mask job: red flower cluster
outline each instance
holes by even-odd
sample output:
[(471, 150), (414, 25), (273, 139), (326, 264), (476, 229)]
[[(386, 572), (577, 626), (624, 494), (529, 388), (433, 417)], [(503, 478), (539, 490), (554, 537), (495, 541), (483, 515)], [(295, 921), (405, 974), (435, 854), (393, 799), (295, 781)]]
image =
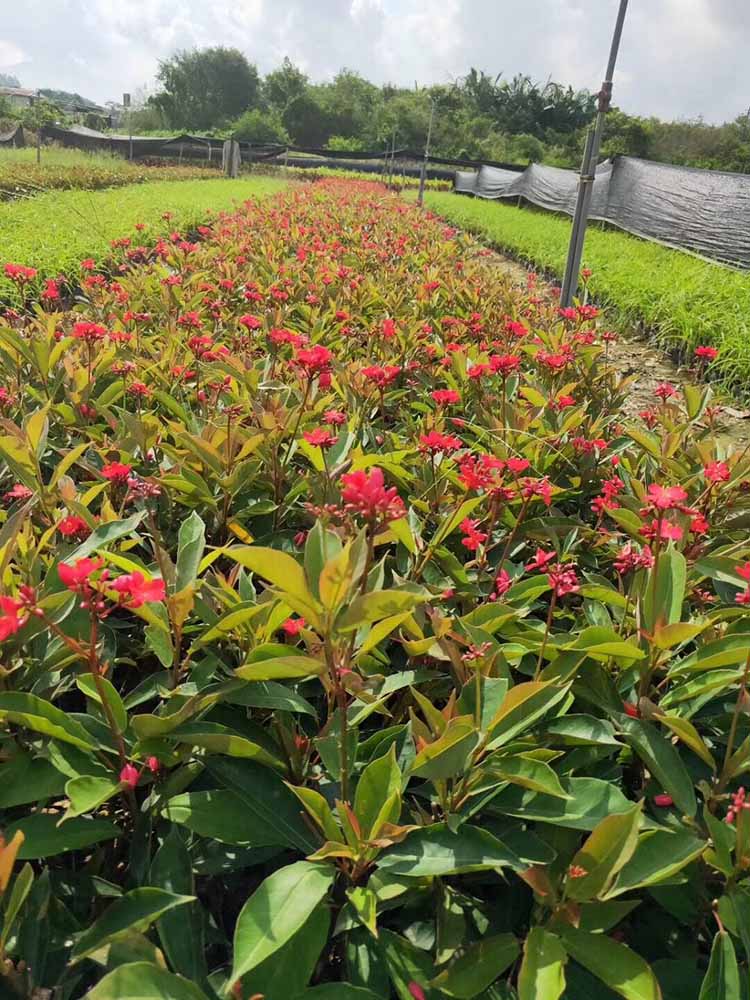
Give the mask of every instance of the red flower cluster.
[(340, 476), (343, 487), (341, 492), (345, 507), (349, 511), (359, 513), (369, 522), (398, 520), (405, 515), (405, 507), (395, 487), (385, 487), (382, 469), (375, 467), (368, 473), (364, 470), (360, 470)]

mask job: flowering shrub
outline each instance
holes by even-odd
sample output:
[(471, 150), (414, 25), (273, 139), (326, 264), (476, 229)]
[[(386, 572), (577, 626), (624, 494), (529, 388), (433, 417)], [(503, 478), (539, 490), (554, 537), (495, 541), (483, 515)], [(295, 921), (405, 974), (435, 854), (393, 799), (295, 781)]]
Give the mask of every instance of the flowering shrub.
[(749, 765), (750, 461), (717, 443), (709, 388), (660, 391), (643, 421), (622, 416), (627, 387), (608, 366), (608, 334), (592, 306), (564, 310), (531, 276), (525, 289), (512, 287), (477, 244), (374, 185), (321, 182), (219, 216), (190, 239), (178, 231), (149, 248), (121, 241), (111, 275), (83, 264), (82, 300), (65, 313), (53, 297), (0, 322), (2, 433), (0, 773), (3, 986), (20, 996), (203, 998), (465, 998), (537, 1000), (676, 996), (737, 997), (750, 952), (750, 816), (742, 778)]

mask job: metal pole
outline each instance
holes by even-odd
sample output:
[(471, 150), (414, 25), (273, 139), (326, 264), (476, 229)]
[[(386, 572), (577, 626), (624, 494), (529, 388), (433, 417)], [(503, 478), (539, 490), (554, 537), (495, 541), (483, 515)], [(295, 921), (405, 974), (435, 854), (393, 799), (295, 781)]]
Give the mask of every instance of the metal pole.
[(427, 168), (432, 129), (433, 125), (435, 106), (435, 101), (432, 100), (426, 141), (422, 166), (420, 174), (418, 197), (417, 201), (418, 205), (422, 206), (423, 202)]
[(132, 123), (132, 109), (130, 106), (128, 109), (128, 119), (129, 141), (129, 160), (132, 161), (133, 159), (133, 146)]
[(612, 41), (605, 77), (598, 98), (598, 108), (594, 128), (588, 133), (580, 174), (576, 205), (566, 266), (561, 293), (561, 306), (565, 308), (571, 306), (577, 290), (586, 229), (592, 196), (596, 168), (606, 114), (610, 109), (613, 85), (613, 77), (629, 0), (621, 0)]
[(392, 176), (394, 167), (395, 159), (396, 124), (394, 125), (392, 137), (390, 160), (388, 169), (387, 184), (390, 188), (392, 181)]

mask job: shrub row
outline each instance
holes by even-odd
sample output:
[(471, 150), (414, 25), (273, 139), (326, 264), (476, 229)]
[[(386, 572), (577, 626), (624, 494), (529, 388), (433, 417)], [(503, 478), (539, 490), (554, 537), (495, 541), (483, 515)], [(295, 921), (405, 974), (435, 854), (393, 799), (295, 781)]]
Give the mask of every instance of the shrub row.
[[(623, 325), (640, 325), (656, 337), (661, 346), (688, 358), (697, 344), (713, 344), (722, 351), (712, 371), (735, 391), (747, 395), (750, 376), (750, 275), (593, 224), (587, 233), (583, 264), (594, 271), (589, 285), (593, 297), (615, 312)], [(448, 219), (536, 267), (560, 277), (564, 271), (571, 225), (569, 219), (530, 209), (442, 193), (430, 193), (427, 204)]]

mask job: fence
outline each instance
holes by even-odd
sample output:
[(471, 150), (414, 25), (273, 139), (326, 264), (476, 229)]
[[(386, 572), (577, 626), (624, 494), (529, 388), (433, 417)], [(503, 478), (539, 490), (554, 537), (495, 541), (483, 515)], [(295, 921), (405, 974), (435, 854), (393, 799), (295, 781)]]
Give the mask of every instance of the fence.
[[(629, 157), (617, 157), (597, 167), (591, 209), (591, 218), (614, 225), (635, 235), (741, 268), (750, 268), (750, 175), (704, 170), (658, 163)], [(457, 171), (453, 186), (457, 192), (487, 199), (521, 199), (548, 210), (573, 215), (579, 175), (574, 171), (533, 164), (519, 175), (487, 164), (475, 172)]]

